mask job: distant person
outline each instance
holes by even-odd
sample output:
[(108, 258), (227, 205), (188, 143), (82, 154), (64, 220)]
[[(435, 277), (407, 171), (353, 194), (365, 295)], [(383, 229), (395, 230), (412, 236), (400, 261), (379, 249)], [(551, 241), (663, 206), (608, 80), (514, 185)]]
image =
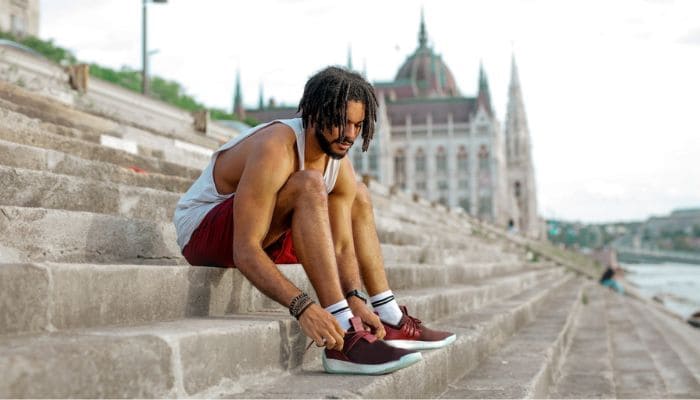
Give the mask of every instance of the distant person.
[(619, 266), (615, 266), (611, 264), (608, 264), (606, 269), (601, 277), (599, 281), (602, 285), (610, 288), (621, 294), (624, 294), (624, 289), (622, 285), (619, 281), (615, 279), (616, 276), (621, 277), (624, 271)]
[[(357, 139), (361, 139), (362, 150), (366, 151), (373, 137), (377, 113), (377, 103), (372, 86), (359, 74), (330, 66), (311, 77), (306, 84), (299, 106), (301, 118), (274, 121), (256, 126), (225, 144), (213, 154), (210, 163), (177, 205), (174, 220), (178, 235), (178, 243), (187, 261), (192, 265), (236, 267), (262, 293), (286, 307), (298, 321), (303, 332), (319, 346), (324, 346), (323, 363), (325, 370), (332, 373), (373, 374), (387, 373), (410, 365), (423, 358), (415, 350), (443, 347), (453, 342), (456, 337), (453, 333), (432, 330), (399, 306), (388, 283), (374, 220), (370, 195), (366, 186), (357, 182), (353, 167), (346, 155)], [(274, 264), (298, 263), (302, 265), (320, 301), (320, 306), (287, 279)], [(364, 284), (369, 296), (360, 291)]]
[(508, 224), (508, 228), (507, 232), (510, 234), (514, 235), (518, 234), (518, 230), (513, 219), (509, 219)]

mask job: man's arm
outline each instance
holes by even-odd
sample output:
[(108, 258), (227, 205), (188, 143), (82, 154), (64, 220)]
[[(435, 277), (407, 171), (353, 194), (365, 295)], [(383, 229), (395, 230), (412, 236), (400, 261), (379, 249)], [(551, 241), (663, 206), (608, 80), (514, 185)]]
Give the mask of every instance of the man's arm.
[[(293, 146), (281, 146), (278, 140), (267, 140), (260, 138), (261, 142), (256, 144), (248, 156), (244, 170), (236, 190), (233, 213), (234, 223), (234, 240), (233, 244), (234, 264), (249, 281), (264, 294), (287, 308), (292, 299), (301, 293), (278, 269), (262, 248), (262, 244), (269, 230), (277, 199), (277, 194), (286, 182), (294, 169), (294, 157)], [(328, 347), (342, 349), (343, 341), (343, 331), (335, 319), (326, 311), (318, 305), (312, 305), (300, 317), (299, 322), (305, 334), (320, 344), (326, 338)]]
[[(344, 157), (342, 162), (336, 184), (329, 197), (329, 214), (336, 258), (338, 266), (341, 285), (344, 293), (354, 289), (360, 289), (362, 285), (357, 258), (355, 253), (352, 229), (352, 208), (357, 189), (357, 185), (354, 171), (348, 157)], [(382, 339), (386, 333), (380, 320), (361, 299), (353, 296), (347, 299), (354, 315), (359, 316), (363, 322), (373, 328), (377, 337)]]

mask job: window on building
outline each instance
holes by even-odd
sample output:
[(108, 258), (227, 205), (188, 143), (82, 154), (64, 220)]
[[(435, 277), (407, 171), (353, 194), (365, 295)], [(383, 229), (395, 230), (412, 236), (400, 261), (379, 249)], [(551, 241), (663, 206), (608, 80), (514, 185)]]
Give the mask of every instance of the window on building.
[(415, 169), (417, 173), (425, 173), (426, 169), (426, 158), (425, 154), (421, 148), (419, 148), (416, 153), (415, 158)]
[(421, 191), (426, 191), (427, 189), (427, 182), (425, 181), (416, 181), (416, 190)]
[(515, 198), (516, 197), (520, 197), (521, 195), (521, 185), (519, 181), (516, 181), (514, 187)]
[(370, 148), (368, 157), (369, 159), (369, 167), (370, 171), (377, 173), (379, 168), (378, 165), (378, 152), (375, 146), (374, 148)]
[(469, 188), (469, 180), (466, 178), (460, 178), (458, 181), (458, 188), (461, 190), (468, 190)]
[(469, 213), (470, 211), (470, 201), (468, 197), (464, 197), (459, 199), (459, 206)]
[(445, 180), (439, 180), (437, 186), (438, 184), (438, 190), (443, 191), (447, 191), (449, 187), (448, 182)]
[(438, 199), (438, 203), (442, 205), (447, 207), (448, 206), (448, 202), (446, 198), (445, 197), (441, 197)]
[(438, 174), (446, 174), (447, 172), (447, 156), (445, 150), (442, 146), (440, 146), (437, 151), (436, 158), (436, 169)]
[(404, 151), (402, 149), (398, 149), (394, 157), (394, 167), (395, 181), (402, 189), (406, 189), (406, 159)]
[(478, 211), (479, 216), (486, 217), (491, 216), (492, 210), (492, 198), (489, 196), (483, 196), (479, 198)]
[(458, 173), (461, 173), (468, 172), (469, 168), (468, 160), (468, 153), (465, 147), (464, 146), (460, 146), (457, 156)]
[(485, 145), (481, 145), (479, 151), (478, 158), (479, 156), (479, 169), (483, 171), (484, 170), (488, 170), (490, 169), (490, 165), (489, 152), (486, 146)]
[(353, 166), (356, 172), (364, 172), (363, 157), (363, 155), (361, 151), (357, 150), (355, 150), (353, 157)]

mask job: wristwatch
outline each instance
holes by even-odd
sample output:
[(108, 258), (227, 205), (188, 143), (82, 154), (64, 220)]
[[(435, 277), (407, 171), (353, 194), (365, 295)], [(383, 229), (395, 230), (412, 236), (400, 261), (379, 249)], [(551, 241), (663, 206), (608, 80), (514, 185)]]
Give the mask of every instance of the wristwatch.
[(362, 291), (357, 289), (353, 289), (345, 294), (345, 298), (347, 299), (351, 297), (351, 296), (355, 296), (362, 300), (365, 304), (368, 302), (369, 297), (366, 293)]

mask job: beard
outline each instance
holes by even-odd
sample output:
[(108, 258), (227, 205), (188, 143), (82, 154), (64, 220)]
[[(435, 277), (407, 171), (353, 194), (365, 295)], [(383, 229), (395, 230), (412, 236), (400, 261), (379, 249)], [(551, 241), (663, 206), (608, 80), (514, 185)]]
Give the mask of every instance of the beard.
[(344, 142), (349, 143), (351, 147), (354, 142), (349, 141), (344, 138), (339, 138), (332, 142), (327, 139), (324, 135), (322, 130), (318, 126), (315, 130), (315, 136), (318, 142), (321, 149), (329, 156), (333, 159), (339, 160), (343, 158), (347, 153), (347, 151), (343, 153), (335, 152), (331, 147), (332, 144), (336, 143), (340, 144)]

